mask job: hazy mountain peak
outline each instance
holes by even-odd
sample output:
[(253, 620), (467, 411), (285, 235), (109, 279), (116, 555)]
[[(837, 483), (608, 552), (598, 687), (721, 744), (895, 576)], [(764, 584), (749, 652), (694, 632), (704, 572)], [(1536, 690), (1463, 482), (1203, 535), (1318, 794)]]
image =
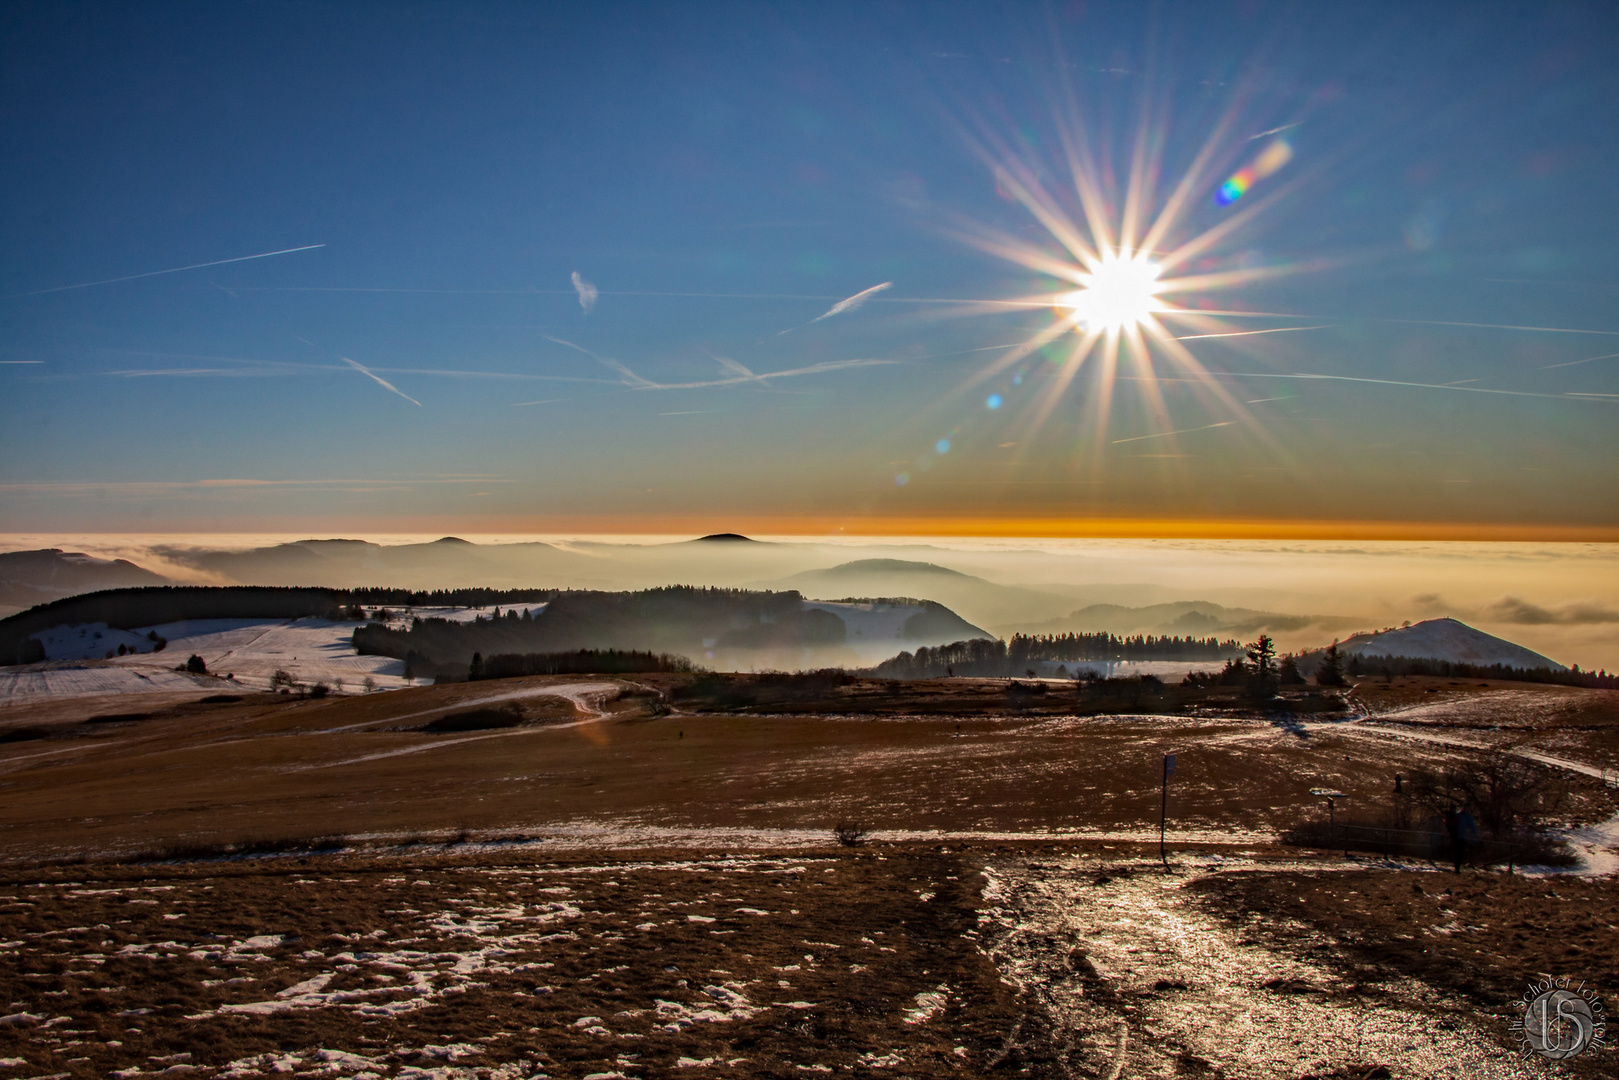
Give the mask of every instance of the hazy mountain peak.
[(844, 563), (825, 570), (810, 572), (824, 575), (845, 574), (870, 574), (875, 573), (896, 574), (931, 574), (944, 575), (955, 578), (969, 578), (973, 576), (943, 566), (926, 562), (896, 559), (872, 558)]
[(380, 546), (371, 542), (357, 539), (339, 538), (318, 539), (312, 538), (289, 543), (281, 546), (320, 549), (328, 549), (351, 550)]

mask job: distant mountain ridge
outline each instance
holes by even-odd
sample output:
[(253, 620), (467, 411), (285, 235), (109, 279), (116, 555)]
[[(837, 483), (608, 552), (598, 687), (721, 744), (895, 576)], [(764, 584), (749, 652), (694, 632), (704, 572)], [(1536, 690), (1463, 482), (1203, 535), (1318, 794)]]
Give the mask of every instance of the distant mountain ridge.
[(51, 549), (0, 553), (0, 607), (23, 609), (81, 593), (113, 588), (169, 584), (169, 579), (127, 560), (99, 558), (82, 553)]
[(1344, 624), (1349, 620), (1327, 616), (1286, 614), (1246, 608), (1229, 607), (1206, 600), (1169, 602), (1136, 607), (1110, 603), (1098, 603), (1073, 611), (1065, 617), (1023, 627), (1022, 632), (1034, 634), (1089, 633), (1104, 632), (1122, 635), (1140, 634), (1249, 637), (1261, 633), (1294, 631), (1317, 625)]
[(808, 602), (797, 592), (769, 592), (676, 586), (633, 592), (560, 592), (536, 610), (509, 608), (503, 615), (466, 622), (432, 618), (414, 620), (407, 629), (372, 623), (356, 629), (353, 640), (358, 652), (404, 659), (416, 672), (464, 670), (474, 655), (540, 654), (579, 649), (635, 650), (684, 656), (704, 666), (733, 664), (737, 669), (854, 666), (893, 655), (904, 648), (988, 636), (942, 605), (925, 600), (901, 604)]
[(757, 583), (757, 587), (796, 589), (806, 595), (827, 598), (859, 596), (924, 596), (948, 607), (973, 623), (996, 629), (1016, 619), (1019, 630), (1030, 619), (1047, 619), (1070, 607), (1074, 601), (1034, 589), (1005, 585), (929, 562), (870, 557), (827, 568), (809, 570), (770, 581)]
[[(40, 661), (39, 636), (59, 627), (98, 625), (125, 630), (203, 619), (359, 618), (354, 607), (395, 609), (394, 626), (375, 621), (357, 628), (353, 642), (361, 652), (405, 659), (416, 653), (427, 664), (465, 667), (473, 653), (548, 653), (582, 649), (630, 649), (677, 653), (705, 666), (732, 663), (739, 669), (864, 666), (908, 648), (989, 636), (945, 606), (931, 601), (877, 602), (808, 602), (798, 593), (677, 586), (638, 591), (468, 589), (429, 594), (383, 589), (359, 590), (250, 586), (164, 586), (117, 589), (63, 598), (0, 620), (0, 665)], [(399, 627), (398, 609), (410, 605), (446, 608), (506, 608), (499, 618), (479, 617), (470, 622), (431, 616)]]

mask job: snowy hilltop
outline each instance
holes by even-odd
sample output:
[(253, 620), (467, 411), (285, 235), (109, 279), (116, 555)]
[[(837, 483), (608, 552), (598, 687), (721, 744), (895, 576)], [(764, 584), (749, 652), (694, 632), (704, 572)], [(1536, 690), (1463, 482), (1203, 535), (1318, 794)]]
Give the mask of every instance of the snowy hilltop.
[(1481, 666), (1499, 665), (1522, 669), (1544, 668), (1556, 671), (1567, 670), (1565, 666), (1527, 648), (1483, 632), (1449, 617), (1429, 620), (1394, 629), (1355, 635), (1340, 644), (1340, 651), (1349, 656), (1425, 659)]

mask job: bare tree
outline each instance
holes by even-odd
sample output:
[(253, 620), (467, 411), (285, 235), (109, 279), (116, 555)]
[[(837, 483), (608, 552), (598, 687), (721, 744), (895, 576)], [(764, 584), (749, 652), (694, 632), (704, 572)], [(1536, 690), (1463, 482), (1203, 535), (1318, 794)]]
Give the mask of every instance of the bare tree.
[(1448, 811), (1471, 810), (1486, 833), (1497, 839), (1539, 826), (1560, 809), (1569, 794), (1561, 777), (1552, 771), (1498, 749), (1478, 761), (1447, 765), (1439, 770), (1417, 769), (1409, 780), (1411, 798), (1431, 812), (1441, 816)]
[(844, 846), (850, 847), (857, 846), (864, 842), (868, 834), (867, 828), (858, 822), (846, 820), (840, 820), (834, 825), (833, 834), (837, 841)]

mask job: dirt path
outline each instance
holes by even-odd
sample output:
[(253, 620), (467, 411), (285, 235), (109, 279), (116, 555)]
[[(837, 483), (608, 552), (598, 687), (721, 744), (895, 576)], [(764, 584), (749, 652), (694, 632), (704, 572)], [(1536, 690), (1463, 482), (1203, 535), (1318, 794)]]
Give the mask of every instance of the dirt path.
[(1329, 969), (1273, 952), (1200, 908), (1184, 886), (1213, 871), (1201, 869), (1170, 875), (1146, 868), (1100, 873), (1095, 861), (1065, 858), (1033, 862), (1019, 857), (990, 864), (981, 918), (991, 957), (1055, 1031), (1059, 1071), (1071, 1076), (1172, 1077), (1207, 1074), (1269, 1080), (1384, 1065), (1396, 1076), (1492, 1080), (1544, 1075), (1519, 1061), (1496, 1032), (1480, 1029), (1461, 1006), (1420, 985), (1350, 986)]
[(597, 719), (604, 715), (591, 704), (605, 693), (619, 688), (618, 684), (606, 682), (588, 682), (529, 687), (522, 690), (473, 698), (459, 699), (451, 703), (420, 711), (371, 720), (361, 723), (321, 729), (322, 734), (336, 733), (381, 725), (393, 726), (405, 721), (438, 715), (447, 712), (536, 697), (561, 697), (570, 701), (577, 710)]
[[(400, 721), (503, 702), (538, 697), (559, 697), (569, 701), (578, 712), (585, 714), (583, 719), (571, 722), (507, 728), (481, 734), (449, 739), (436, 739), (429, 743), (330, 762), (302, 766), (290, 771), (307, 771), (361, 763), (419, 753), (433, 752), (454, 745), (497, 738), (506, 738), (575, 728), (599, 722), (608, 715), (596, 706), (602, 695), (620, 689), (615, 683), (596, 682), (537, 687), (509, 693), (458, 701), (450, 705), (389, 718), (386, 722), (391, 726)], [(344, 731), (373, 725), (369, 723), (326, 730), (321, 733)]]

